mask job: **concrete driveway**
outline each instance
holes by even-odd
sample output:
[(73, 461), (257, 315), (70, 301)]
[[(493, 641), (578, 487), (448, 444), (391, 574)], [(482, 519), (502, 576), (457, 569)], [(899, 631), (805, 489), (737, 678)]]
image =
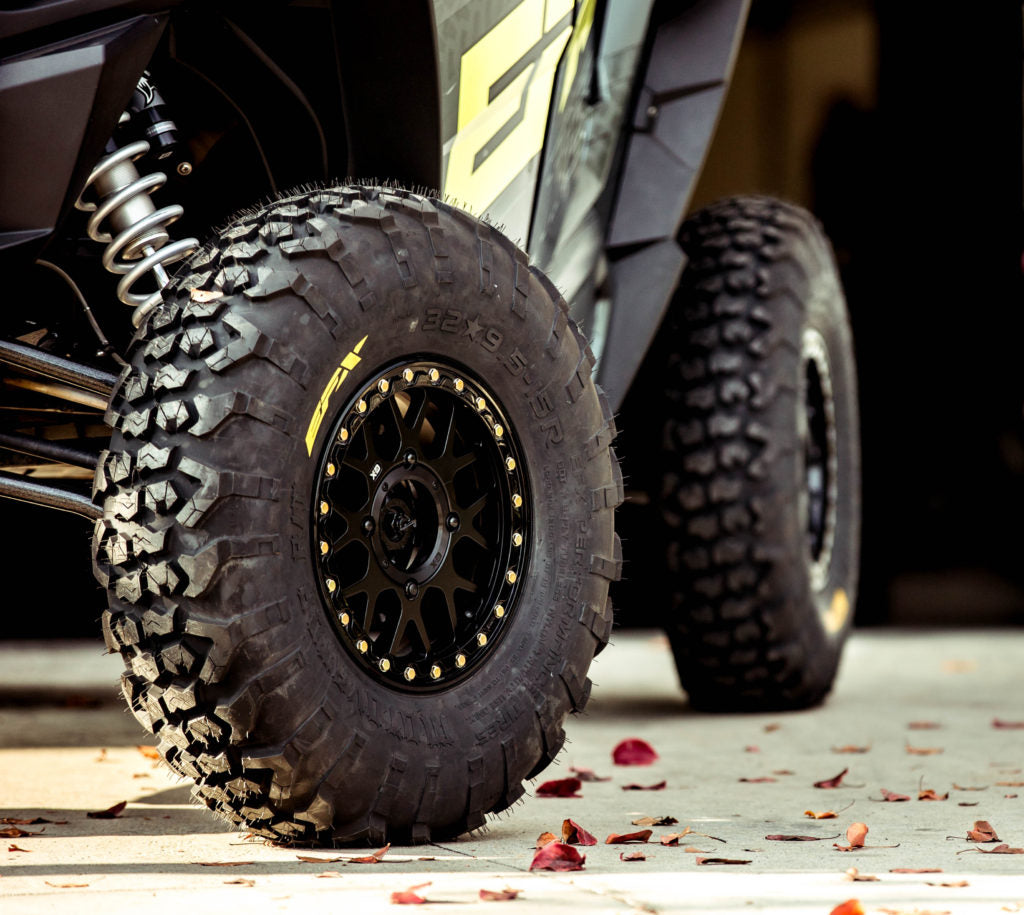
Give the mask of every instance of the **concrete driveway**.
[[(995, 726), (1024, 722), (1024, 631), (857, 632), (849, 645), (835, 691), (823, 709), (783, 715), (710, 716), (692, 713), (679, 689), (667, 645), (659, 633), (620, 633), (591, 670), (596, 685), (587, 716), (568, 722), (568, 749), (540, 780), (569, 776), (568, 766), (587, 766), (610, 781), (583, 783), (581, 798), (530, 798), (482, 832), (446, 844), (392, 849), (376, 865), (329, 859), (366, 852), (301, 851), (249, 841), (188, 801), (188, 788), (137, 747), (153, 742), (114, 698), (120, 660), (102, 655), (102, 644), (0, 645), (0, 817), (55, 822), (1, 826), (35, 834), (0, 839), (0, 912), (189, 912), (394, 911), (390, 894), (421, 883), (422, 912), (493, 911), (480, 890), (520, 889), (509, 911), (747, 913), (823, 913), (852, 898), (868, 913), (1024, 913), (1024, 854), (988, 853), (1002, 845), (1024, 848), (1024, 728)], [(599, 844), (585, 848), (585, 870), (564, 873), (529, 871), (538, 834), (558, 831), (568, 817), (596, 836)], [(628, 736), (647, 740), (661, 757), (648, 767), (616, 767), (611, 760), (612, 747)], [(676, 818), (641, 845), (607, 845), (605, 836), (642, 829), (631, 821), (647, 816)], [(869, 826), (863, 849), (839, 851), (853, 822)], [(966, 839), (977, 820), (989, 823), (1000, 841), (981, 844)], [(85, 816), (125, 800), (128, 806), (113, 820)], [(660, 845), (660, 835), (691, 830), (675, 847)], [(662, 790), (623, 790), (624, 785), (663, 782)], [(847, 769), (836, 788), (813, 787)], [(836, 818), (811, 819), (807, 811), (836, 811)], [(882, 788), (911, 799), (884, 802)], [(740, 860), (745, 864), (698, 863), (702, 858)], [(619, 855), (642, 851), (646, 860), (624, 861)], [(815, 840), (783, 841), (770, 836), (812, 836)], [(847, 871), (877, 880), (853, 882)], [(941, 800), (918, 800), (930, 790)]]

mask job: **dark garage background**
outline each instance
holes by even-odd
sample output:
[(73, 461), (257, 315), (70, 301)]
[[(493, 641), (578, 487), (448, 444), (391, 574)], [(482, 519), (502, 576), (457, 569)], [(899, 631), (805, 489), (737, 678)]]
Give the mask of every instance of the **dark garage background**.
[[(860, 367), (864, 482), (864, 548), (859, 622), (901, 624), (1015, 624), (1024, 622), (1024, 420), (1024, 337), (1022, 331), (1021, 6), (1010, 2), (921, 8), (863, 0), (756, 1), (726, 109), (693, 205), (733, 193), (768, 192), (814, 209), (836, 245), (849, 300)], [(97, 636), (104, 599), (89, 570), (90, 525), (82, 519), (5, 502), (3, 637)], [(654, 624), (657, 606), (626, 606), (617, 615), (621, 625)]]

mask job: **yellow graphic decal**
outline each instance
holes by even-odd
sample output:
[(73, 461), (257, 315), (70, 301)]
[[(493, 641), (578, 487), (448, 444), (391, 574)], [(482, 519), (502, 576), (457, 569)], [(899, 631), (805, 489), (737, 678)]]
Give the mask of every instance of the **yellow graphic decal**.
[[(492, 203), (542, 148), (556, 67), (573, 28), (567, 24), (559, 28), (572, 11), (572, 0), (524, 0), (461, 57), (457, 134), (450, 149), (444, 192), (479, 214)], [(524, 61), (540, 48), (536, 60)]]
[(844, 589), (840, 588), (834, 592), (830, 606), (824, 615), (824, 623), (826, 631), (832, 634), (839, 632), (845, 623), (850, 611), (849, 599)]
[(593, 23), (596, 4), (596, 0), (585, 0), (580, 10), (577, 22), (567, 48), (565, 64), (558, 108), (559, 112), (563, 111), (567, 102), (570, 90), (577, 73), (580, 56), (588, 40)]
[(305, 438), (308, 455), (312, 455), (313, 445), (327, 410), (330, 397), (342, 384), (350, 371), (360, 362), (359, 353), (369, 335), (363, 337), (345, 357), (333, 374), (325, 387), (313, 412)]

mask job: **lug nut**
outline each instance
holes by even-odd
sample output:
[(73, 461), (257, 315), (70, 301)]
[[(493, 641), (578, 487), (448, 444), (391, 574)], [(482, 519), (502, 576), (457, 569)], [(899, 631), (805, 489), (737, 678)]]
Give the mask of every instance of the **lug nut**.
[(383, 378), (378, 381), (377, 388), (380, 394), (384, 395), (388, 393), (390, 386), (388, 380)]
[(456, 667), (461, 669), (465, 667), (466, 663), (466, 656), (460, 653), (456, 656), (455, 661)]
[(364, 399), (360, 399), (356, 405), (356, 409), (358, 413), (362, 414), (366, 412), (367, 408), (367, 404)]
[(505, 609), (502, 604), (497, 604), (494, 609), (494, 616), (497, 618), (502, 618), (505, 613)]
[(518, 493), (514, 493), (512, 497), (513, 506), (517, 509), (521, 507), (523, 503), (522, 497)]
[(319, 548), (322, 555), (326, 555), (329, 551), (329, 544), (325, 541), (321, 540), (319, 543)]
[(406, 680), (410, 682), (415, 679), (416, 673), (415, 669), (410, 666), (405, 668), (403, 675)]
[(350, 619), (350, 615), (346, 612), (342, 612), (339, 617), (339, 620), (342, 626), (348, 626)]
[(435, 680), (439, 679), (442, 673), (441, 667), (435, 664), (431, 666), (430, 671), (430, 677)]
[(359, 639), (356, 643), (357, 650), (361, 653), (367, 653), (369, 645), (367, 641), (363, 639)]
[(349, 432), (346, 428), (342, 427), (339, 432), (338, 436), (338, 440), (342, 443), (346, 443), (349, 438)]
[(460, 378), (454, 378), (453, 385), (456, 391), (460, 393), (464, 390), (464, 381)]
[(431, 368), (428, 373), (428, 376), (431, 382), (435, 383), (439, 380), (440, 376), (439, 371), (435, 368)]
[(477, 644), (481, 647), (485, 646), (487, 643), (487, 638), (486, 634), (481, 632), (476, 637)]
[(476, 408), (480, 411), (484, 410), (486, 406), (486, 401), (481, 397), (476, 397), (475, 404)]
[(337, 469), (335, 464), (331, 463), (328, 463), (326, 469), (326, 475), (332, 478), (335, 474)]
[(418, 594), (418, 584), (413, 580), (409, 580), (405, 585), (404, 591), (407, 598), (412, 600), (416, 598)]
[(337, 585), (336, 581), (332, 578), (327, 578), (325, 583), (329, 592), (333, 594), (336, 591)]
[(493, 432), (495, 437), (499, 439), (502, 438), (504, 430), (502, 424), (496, 424), (493, 428)]
[(506, 573), (505, 580), (510, 584), (514, 584), (517, 579), (515, 571), (510, 569)]
[(516, 467), (516, 460), (510, 456), (505, 459), (505, 466), (509, 472), (514, 471)]
[(404, 380), (408, 383), (413, 382), (414, 374), (411, 369), (406, 368), (402, 374)]
[(325, 515), (329, 513), (330, 507), (328, 503), (324, 500), (320, 500), (319, 508), (321, 515)]
[(416, 455), (414, 451), (410, 449), (405, 452), (403, 456), (403, 461), (406, 467), (412, 467), (416, 462)]
[(378, 666), (381, 671), (386, 673), (390, 668), (391, 665), (389, 659), (383, 657), (379, 662)]
[(460, 520), (457, 514), (453, 512), (446, 517), (446, 525), (450, 531), (455, 531), (459, 529), (460, 525)]
[(512, 540), (513, 546), (518, 547), (522, 545), (523, 539), (522, 534), (516, 531), (513, 535)]
[(362, 524), (362, 528), (366, 534), (372, 534), (375, 528), (375, 523), (373, 518), (368, 516), (363, 520)]

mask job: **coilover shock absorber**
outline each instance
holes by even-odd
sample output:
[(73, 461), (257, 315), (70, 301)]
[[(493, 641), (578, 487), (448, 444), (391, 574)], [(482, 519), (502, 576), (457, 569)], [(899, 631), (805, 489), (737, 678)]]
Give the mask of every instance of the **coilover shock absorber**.
[[(156, 171), (141, 177), (134, 161), (150, 151), (150, 141), (139, 140), (120, 147), (111, 139), (105, 155), (92, 171), (75, 205), (80, 210), (93, 213), (87, 222), (87, 232), (90, 238), (107, 246), (102, 256), (102, 264), (110, 272), (123, 275), (117, 287), (117, 298), (134, 309), (132, 322), (137, 328), (146, 316), (160, 302), (161, 290), (170, 282), (166, 267), (180, 260), (199, 247), (198, 239), (187, 238), (172, 243), (165, 228), (183, 214), (183, 208), (176, 204), (157, 209), (149, 196), (167, 181), (166, 173)], [(158, 144), (161, 158), (167, 157), (174, 142), (174, 123), (162, 115), (164, 104), (147, 73), (140, 79), (130, 109), (122, 114), (119, 124), (129, 123), (141, 114), (147, 118), (147, 134)], [(150, 272), (157, 288), (150, 292), (133, 291), (133, 286)], [(89, 187), (95, 192), (95, 200), (84, 199)]]

